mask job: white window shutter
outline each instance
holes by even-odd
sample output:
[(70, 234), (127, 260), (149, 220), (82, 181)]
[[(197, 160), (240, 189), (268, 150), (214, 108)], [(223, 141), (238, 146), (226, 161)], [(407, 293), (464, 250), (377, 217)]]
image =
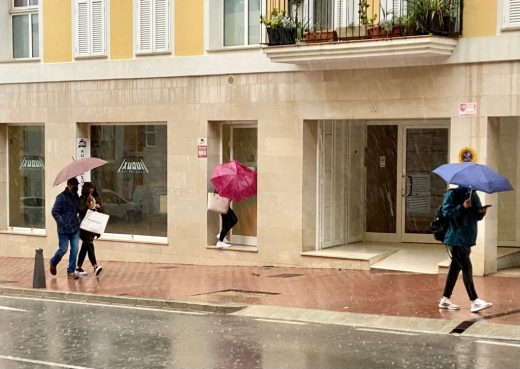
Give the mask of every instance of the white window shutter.
[(152, 4), (152, 0), (138, 0), (138, 40), (137, 50), (140, 52), (149, 52), (153, 51), (152, 48)]
[(76, 43), (76, 56), (90, 56), (89, 37), (89, 7), (88, 0), (76, 0), (75, 13)]
[(91, 35), (92, 39), (91, 46), (91, 55), (96, 56), (102, 55), (106, 55), (106, 27), (105, 4), (105, 0), (91, 0), (91, 20), (92, 28)]
[(162, 52), (169, 51), (169, 36), (170, 32), (169, 21), (170, 18), (169, 13), (169, 0), (155, 0), (154, 9), (154, 51), (158, 52)]
[(506, 12), (505, 16), (506, 22), (505, 26), (508, 27), (520, 27), (520, 0), (510, 0), (506, 1), (507, 4), (508, 5), (504, 7)]

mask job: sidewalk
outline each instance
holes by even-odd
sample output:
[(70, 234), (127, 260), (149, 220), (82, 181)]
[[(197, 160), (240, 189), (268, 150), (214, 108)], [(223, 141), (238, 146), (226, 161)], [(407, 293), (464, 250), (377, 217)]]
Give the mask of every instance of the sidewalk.
[[(229, 312), (249, 306), (236, 314), (272, 317), (365, 326), (384, 318), (389, 328), (406, 330), (413, 329), (430, 331), (429, 326), (438, 327), (438, 333), (448, 333), (454, 328), (467, 321), (476, 322), (471, 329), (476, 329), (478, 325), (494, 332), (491, 336), (505, 338), (520, 339), (520, 278), (490, 276), (474, 278), (479, 296), (494, 303), (493, 307), (478, 314), (469, 313), (469, 302), (461, 278), (457, 284), (452, 299), (461, 306), (461, 311), (440, 310), (437, 305), (442, 293), (445, 279), (444, 275), (419, 274), (379, 270), (367, 271), (327, 269), (221, 266), (111, 262), (102, 262), (103, 272), (97, 277), (90, 274), (77, 280), (69, 280), (66, 275), (67, 255), (58, 266), (56, 276), (50, 275), (47, 258), (45, 262), (47, 290), (32, 289), (34, 259), (0, 257), (0, 293), (44, 296), (54, 298), (122, 303), (134, 303), (139, 305), (162, 306)], [(172, 302), (184, 302), (192, 305), (176, 304)]]

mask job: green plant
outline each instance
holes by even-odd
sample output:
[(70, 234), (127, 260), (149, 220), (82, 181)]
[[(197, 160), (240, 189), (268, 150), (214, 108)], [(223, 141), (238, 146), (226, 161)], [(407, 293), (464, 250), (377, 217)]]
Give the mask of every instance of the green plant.
[(287, 17), (285, 12), (277, 8), (273, 8), (269, 17), (265, 16), (261, 16), (260, 19), (261, 23), (265, 25), (267, 28), (271, 28), (275, 29), (280, 27), (288, 29), (292, 28), (296, 28), (296, 25), (293, 19), (289, 17)]
[(361, 24), (366, 26), (371, 25), (373, 26), (377, 18), (377, 14), (375, 14), (373, 18), (369, 18), (368, 15), (368, 9), (370, 6), (370, 4), (368, 4), (368, 0), (359, 0), (359, 11), (358, 9), (359, 19)]

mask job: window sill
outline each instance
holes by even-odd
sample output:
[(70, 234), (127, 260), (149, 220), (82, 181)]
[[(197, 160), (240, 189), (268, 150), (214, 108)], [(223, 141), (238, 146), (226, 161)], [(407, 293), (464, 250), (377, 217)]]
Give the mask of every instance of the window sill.
[(510, 26), (506, 25), (501, 28), (501, 31), (505, 32), (520, 31), (520, 26)]
[(247, 252), (258, 253), (258, 247), (256, 246), (233, 245), (231, 247), (227, 248), (218, 248), (214, 245), (208, 245), (207, 244), (206, 249), (213, 249), (221, 251), (232, 251)]
[(109, 233), (105, 233), (97, 240), (102, 241), (116, 241), (136, 243), (141, 243), (161, 245), (168, 246), (168, 241), (167, 237), (149, 236), (137, 235), (119, 234)]
[(0, 60), (0, 64), (7, 63), (37, 63), (41, 62), (41, 59), (39, 58), (16, 58), (18, 59), (13, 58), (11, 59), (6, 59)]
[(243, 51), (260, 50), (262, 49), (261, 45), (248, 45), (246, 46), (225, 46), (220, 48), (206, 49), (207, 54), (208, 53), (215, 53), (228, 52)]
[(93, 60), (100, 59), (107, 59), (107, 55), (94, 55), (92, 56), (74, 56), (74, 59), (79, 61), (80, 60), (90, 60), (95, 59)]
[(7, 228), (9, 229), (0, 231), (0, 234), (6, 234), (25, 235), (34, 236), (45, 237), (46, 235), (46, 230), (44, 229), (27, 228), (19, 227), (9, 227)]
[(159, 56), (170, 55), (173, 53), (170, 51), (163, 51), (159, 52), (136, 52), (135, 55), (137, 57), (142, 57), (155, 56)]

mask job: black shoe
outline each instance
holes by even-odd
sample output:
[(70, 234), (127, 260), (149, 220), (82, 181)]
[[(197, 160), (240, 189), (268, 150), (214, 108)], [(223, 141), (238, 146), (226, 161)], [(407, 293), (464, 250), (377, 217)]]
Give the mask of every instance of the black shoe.
[(88, 274), (88, 272), (84, 270), (80, 267), (77, 267), (76, 269), (76, 273), (77, 272), (79, 276), (87, 276)]
[(51, 275), (55, 275), (57, 274), (56, 265), (53, 265), (51, 261), (50, 263), (50, 271)]
[(68, 279), (72, 279), (76, 280), (80, 278), (79, 277), (76, 273), (72, 272), (73, 273), (68, 272), (67, 275), (68, 273)]

